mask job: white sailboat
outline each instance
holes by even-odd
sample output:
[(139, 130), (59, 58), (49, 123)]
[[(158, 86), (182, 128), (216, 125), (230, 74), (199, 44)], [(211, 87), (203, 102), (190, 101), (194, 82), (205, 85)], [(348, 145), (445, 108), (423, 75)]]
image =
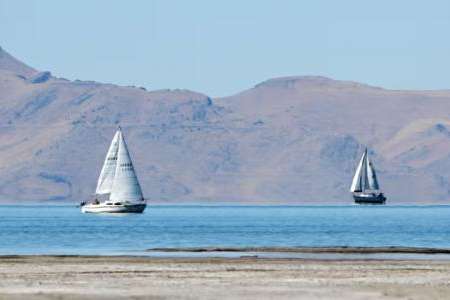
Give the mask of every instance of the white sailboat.
[(353, 179), (350, 190), (353, 194), (354, 201), (358, 204), (385, 204), (386, 198), (380, 190), (379, 185), (374, 167), (369, 157), (368, 152), (366, 148), (360, 160)]
[[(81, 211), (85, 213), (142, 213), (146, 207), (146, 203), (132, 163), (130, 155), (120, 127), (115, 134), (108, 151), (98, 180), (95, 200), (91, 203), (81, 203)], [(99, 201), (98, 198), (107, 198), (103, 201)]]

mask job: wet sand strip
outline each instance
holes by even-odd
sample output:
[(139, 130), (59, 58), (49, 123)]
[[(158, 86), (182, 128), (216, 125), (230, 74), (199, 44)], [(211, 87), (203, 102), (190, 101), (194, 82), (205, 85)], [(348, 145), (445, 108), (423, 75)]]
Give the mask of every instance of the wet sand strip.
[(353, 254), (376, 254), (380, 253), (399, 254), (450, 254), (450, 249), (442, 248), (403, 247), (394, 246), (384, 247), (347, 247), (342, 247), (189, 247), (167, 248), (152, 248), (145, 250), (148, 252), (186, 252), (199, 253), (204, 252), (208, 253), (221, 252), (241, 252), (243, 253), (247, 252), (268, 253), (308, 253)]

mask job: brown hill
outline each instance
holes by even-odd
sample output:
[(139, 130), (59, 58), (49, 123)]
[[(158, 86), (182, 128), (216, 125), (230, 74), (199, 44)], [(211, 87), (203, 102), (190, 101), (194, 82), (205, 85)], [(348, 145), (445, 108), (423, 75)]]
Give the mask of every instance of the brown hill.
[(155, 202), (181, 202), (186, 201), (272, 203), (352, 203), (348, 190), (355, 165), (364, 145), (370, 146), (381, 183), (390, 203), (422, 202), (427, 203), (446, 203), (450, 197), (448, 169), (450, 165), (450, 119), (450, 91), (393, 91), (357, 83), (310, 76), (271, 79), (241, 93), (225, 98), (213, 99), (201, 94), (185, 90), (162, 90), (149, 92), (143, 89), (82, 81), (71, 81), (53, 77), (47, 72), (36, 72), (0, 49), (0, 202), (84, 200), (93, 192), (103, 159), (117, 124), (123, 126), (146, 197)]

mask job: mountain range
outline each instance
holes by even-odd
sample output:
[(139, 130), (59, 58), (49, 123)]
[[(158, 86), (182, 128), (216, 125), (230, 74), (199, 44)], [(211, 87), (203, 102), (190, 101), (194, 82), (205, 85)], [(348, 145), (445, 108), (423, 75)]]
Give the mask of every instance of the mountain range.
[(0, 48), (0, 202), (8, 203), (81, 201), (91, 197), (110, 141), (118, 125), (122, 126), (144, 193), (151, 203), (249, 203), (253, 204), (352, 203), (349, 187), (359, 157), (367, 146), (375, 164), (381, 186), (391, 204), (416, 203), (448, 203), (450, 196), (450, 90), (419, 91), (407, 90), (390, 90), (350, 81), (341, 81), (318, 76), (296, 76), (270, 79), (237, 94), (221, 98), (212, 98), (200, 93), (182, 89), (149, 91), (139, 87), (127, 87), (90, 81), (70, 80), (53, 76), (50, 72), (35, 70)]

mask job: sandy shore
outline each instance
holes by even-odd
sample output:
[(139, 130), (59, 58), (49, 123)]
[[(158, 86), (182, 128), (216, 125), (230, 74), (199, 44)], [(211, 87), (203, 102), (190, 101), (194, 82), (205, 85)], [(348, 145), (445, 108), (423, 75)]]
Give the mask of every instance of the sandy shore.
[(101, 257), (14, 256), (0, 258), (0, 299), (245, 299), (450, 299), (450, 262), (442, 261), (331, 261), (288, 259), (261, 259), (251, 258), (229, 259), (194, 259), (163, 259), (143, 257)]

